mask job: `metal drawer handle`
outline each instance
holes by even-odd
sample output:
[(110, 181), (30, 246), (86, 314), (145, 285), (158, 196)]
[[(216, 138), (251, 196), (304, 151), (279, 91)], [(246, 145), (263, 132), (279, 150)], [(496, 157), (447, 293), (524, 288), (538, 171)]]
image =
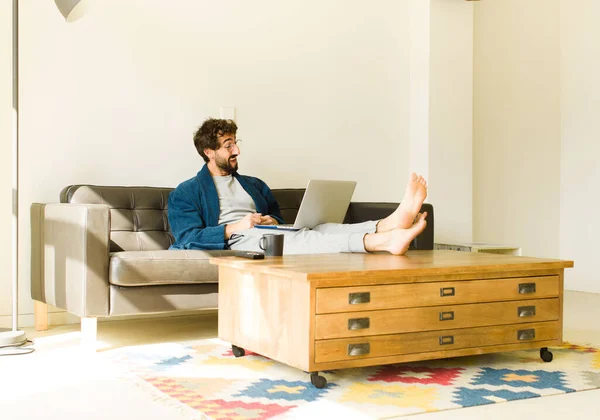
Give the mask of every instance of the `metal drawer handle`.
[(366, 317), (368, 318), (357, 318), (349, 319), (348, 322), (348, 330), (355, 330), (366, 329), (370, 328), (370, 318)]
[(443, 336), (439, 337), (439, 345), (447, 345), (454, 344), (454, 336)]
[(348, 299), (350, 305), (361, 304), (370, 302), (370, 292), (363, 292), (361, 293), (350, 293)]
[(520, 318), (527, 317), (535, 316), (536, 314), (536, 306), (525, 306), (521, 307), (518, 307), (518, 315)]
[(531, 340), (535, 339), (535, 329), (527, 329), (525, 330), (519, 330), (517, 335), (519, 341)]
[(368, 343), (362, 343), (360, 344), (349, 344), (347, 350), (348, 356), (359, 356), (366, 355), (370, 353), (370, 344)]
[(518, 285), (518, 293), (521, 294), (531, 294), (536, 292), (536, 283), (522, 283)]
[(440, 288), (440, 296), (443, 297), (450, 296), (454, 296), (455, 294), (455, 288), (453, 287), (448, 287), (446, 288)]
[(454, 319), (454, 312), (452, 311), (448, 311), (450, 312), (440, 312), (439, 315), (439, 321), (455, 320)]

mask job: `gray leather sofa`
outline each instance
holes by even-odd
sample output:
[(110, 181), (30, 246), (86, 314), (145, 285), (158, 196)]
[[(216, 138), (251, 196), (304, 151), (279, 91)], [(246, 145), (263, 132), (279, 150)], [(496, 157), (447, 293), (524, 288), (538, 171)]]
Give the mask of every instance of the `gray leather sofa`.
[[(73, 185), (65, 188), (60, 195), (60, 203), (47, 204), (35, 203), (31, 206), (31, 296), (36, 302), (36, 329), (47, 329), (47, 304), (65, 310), (82, 318), (82, 328), (88, 324), (90, 339), (95, 339), (96, 319), (102, 317), (198, 310), (217, 307), (218, 278), (217, 267), (209, 264), (209, 257), (219, 255), (231, 255), (234, 251), (201, 251), (167, 250), (173, 241), (167, 218), (167, 197), (173, 188)], [(364, 203), (352, 202), (344, 222), (351, 223), (379, 219), (388, 215), (397, 207), (397, 203)], [(285, 222), (292, 223), (297, 214), (305, 189), (280, 189), (273, 192), (280, 205)], [(434, 215), (431, 204), (424, 204), (423, 209), (429, 213), (427, 229), (414, 241), (412, 248), (433, 250)]]

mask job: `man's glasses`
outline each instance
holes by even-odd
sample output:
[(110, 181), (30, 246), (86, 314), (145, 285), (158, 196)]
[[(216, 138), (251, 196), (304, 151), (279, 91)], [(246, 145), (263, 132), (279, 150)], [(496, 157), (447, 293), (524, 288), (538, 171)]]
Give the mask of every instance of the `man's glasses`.
[(238, 143), (242, 141), (242, 139), (237, 139), (234, 141), (230, 142), (222, 147), (227, 151), (231, 151), (232, 150), (234, 146), (238, 145), (238, 147), (239, 147)]

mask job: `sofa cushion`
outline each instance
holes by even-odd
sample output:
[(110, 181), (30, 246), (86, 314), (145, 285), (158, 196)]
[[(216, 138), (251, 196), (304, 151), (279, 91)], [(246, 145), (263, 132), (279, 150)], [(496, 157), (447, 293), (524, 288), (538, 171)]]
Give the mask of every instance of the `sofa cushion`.
[(109, 284), (126, 287), (157, 285), (172, 285), (210, 283), (218, 283), (218, 267), (209, 263), (209, 257), (233, 255), (235, 251), (160, 250), (158, 251), (130, 251), (118, 252), (111, 254), (109, 269)]

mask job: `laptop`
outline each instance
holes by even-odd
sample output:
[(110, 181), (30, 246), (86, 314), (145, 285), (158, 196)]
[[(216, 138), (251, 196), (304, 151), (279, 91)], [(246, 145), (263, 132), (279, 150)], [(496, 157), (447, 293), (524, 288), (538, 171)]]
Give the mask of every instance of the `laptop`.
[(342, 223), (344, 219), (357, 183), (356, 181), (311, 180), (310, 179), (307, 186), (293, 226), (289, 224), (275, 225), (256, 225), (255, 228), (263, 229), (286, 230), (296, 231), (305, 228), (311, 229), (323, 223)]

